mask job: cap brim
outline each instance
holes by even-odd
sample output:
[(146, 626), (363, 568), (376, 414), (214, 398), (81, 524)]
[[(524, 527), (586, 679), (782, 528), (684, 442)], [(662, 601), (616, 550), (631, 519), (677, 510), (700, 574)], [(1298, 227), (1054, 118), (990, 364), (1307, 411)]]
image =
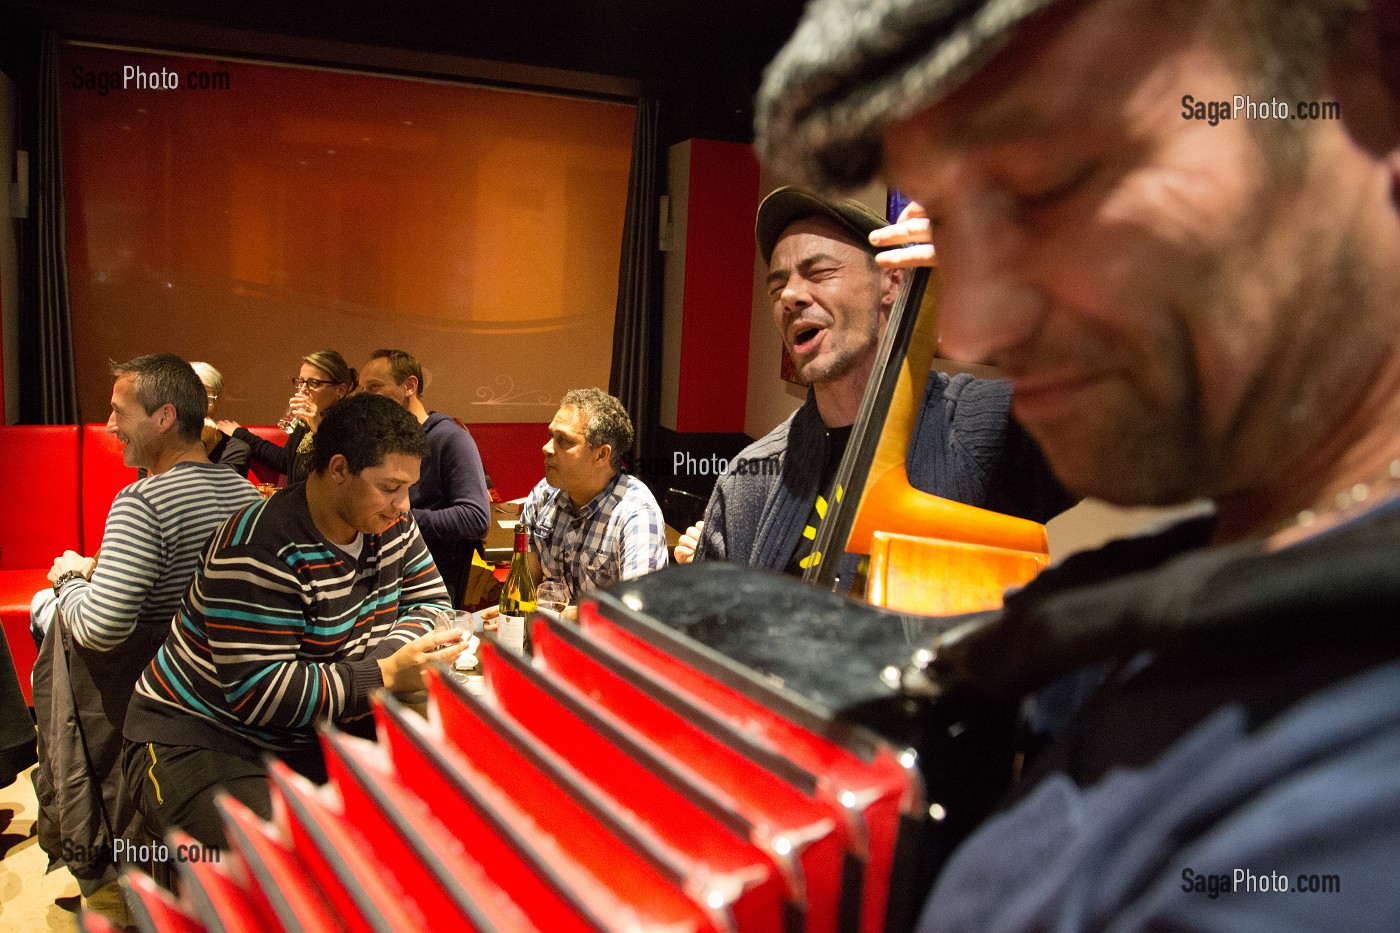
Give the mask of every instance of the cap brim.
[(875, 252), (868, 239), (870, 232), (886, 225), (886, 220), (857, 201), (828, 201), (796, 187), (782, 187), (770, 193), (760, 205), (755, 226), (755, 240), (764, 262), (768, 262), (784, 230), (796, 220), (817, 216), (828, 219), (849, 233), (853, 241), (867, 251)]

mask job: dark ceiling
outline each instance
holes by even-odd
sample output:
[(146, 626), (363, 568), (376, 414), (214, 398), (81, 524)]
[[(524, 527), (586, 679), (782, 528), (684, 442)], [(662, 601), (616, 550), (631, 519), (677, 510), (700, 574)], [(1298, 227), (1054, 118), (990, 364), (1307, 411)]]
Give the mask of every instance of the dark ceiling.
[(93, 15), (160, 24), (167, 31), (185, 26), (214, 26), (303, 39), (332, 40), (409, 51), (438, 53), (614, 76), (637, 82), (644, 91), (731, 125), (729, 135), (747, 132), (749, 106), (762, 69), (793, 30), (804, 0), (467, 0), (451, 3), (416, 0), (249, 0), (221, 3), (187, 0), (0, 0), (0, 34), (9, 15), (43, 26), (71, 24)]

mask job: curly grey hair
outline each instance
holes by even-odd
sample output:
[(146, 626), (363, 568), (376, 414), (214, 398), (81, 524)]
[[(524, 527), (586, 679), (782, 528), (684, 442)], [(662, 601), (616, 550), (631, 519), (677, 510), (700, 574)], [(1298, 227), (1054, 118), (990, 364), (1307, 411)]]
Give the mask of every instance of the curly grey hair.
[(573, 407), (586, 416), (585, 439), (590, 448), (596, 448), (604, 444), (611, 445), (610, 464), (615, 472), (621, 470), (632, 445), (634, 435), (632, 423), (620, 400), (597, 388), (572, 389), (564, 395), (560, 407)]

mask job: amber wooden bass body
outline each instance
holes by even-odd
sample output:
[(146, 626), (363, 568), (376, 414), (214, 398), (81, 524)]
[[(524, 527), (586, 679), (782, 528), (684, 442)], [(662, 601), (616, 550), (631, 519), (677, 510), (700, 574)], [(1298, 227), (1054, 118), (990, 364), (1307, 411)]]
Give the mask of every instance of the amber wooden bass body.
[(827, 501), (833, 504), (813, 546), (817, 559), (807, 576), (808, 581), (837, 590), (849, 582), (838, 579), (839, 551), (870, 556), (867, 596), (873, 604), (902, 611), (933, 615), (998, 608), (1005, 588), (1029, 581), (1048, 562), (1048, 544), (1044, 525), (963, 504), (914, 489), (908, 478), (906, 464), (937, 342), (938, 270), (921, 267), (907, 276), (891, 315), (852, 436)]

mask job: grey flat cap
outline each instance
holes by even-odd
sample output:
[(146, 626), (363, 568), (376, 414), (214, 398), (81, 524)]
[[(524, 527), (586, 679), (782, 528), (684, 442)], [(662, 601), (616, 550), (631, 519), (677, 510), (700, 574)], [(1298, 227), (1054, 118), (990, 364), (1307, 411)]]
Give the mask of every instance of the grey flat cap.
[(877, 250), (868, 242), (869, 233), (887, 224), (886, 220), (861, 203), (850, 199), (828, 200), (796, 187), (786, 186), (775, 190), (767, 196), (759, 206), (755, 227), (755, 239), (764, 262), (770, 262), (773, 251), (784, 230), (796, 220), (817, 216), (826, 218), (850, 233), (853, 240), (864, 250), (873, 254)]
[(880, 167), (882, 128), (945, 98), (1010, 41), (1020, 23), (1059, 0), (811, 0), (790, 41), (768, 66), (756, 101), (755, 138), (760, 157), (780, 173), (820, 190), (848, 190), (869, 181)]

